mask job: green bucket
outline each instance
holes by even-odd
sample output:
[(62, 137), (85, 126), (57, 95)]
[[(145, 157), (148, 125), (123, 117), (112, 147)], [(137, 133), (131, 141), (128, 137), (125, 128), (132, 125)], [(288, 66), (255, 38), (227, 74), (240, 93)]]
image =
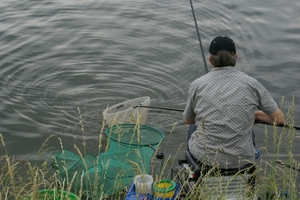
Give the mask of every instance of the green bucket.
[(174, 181), (166, 179), (164, 179), (160, 181), (155, 183), (154, 186), (154, 194), (156, 197), (163, 198), (172, 198), (174, 196), (176, 187), (176, 183)]
[[(50, 190), (44, 189), (46, 190), (39, 190), (39, 193), (35, 196), (35, 200), (69, 200), (80, 200), (80, 198), (76, 195), (72, 193), (66, 191), (58, 190)], [(33, 198), (31, 197), (27, 197), (22, 200), (33, 200)]]

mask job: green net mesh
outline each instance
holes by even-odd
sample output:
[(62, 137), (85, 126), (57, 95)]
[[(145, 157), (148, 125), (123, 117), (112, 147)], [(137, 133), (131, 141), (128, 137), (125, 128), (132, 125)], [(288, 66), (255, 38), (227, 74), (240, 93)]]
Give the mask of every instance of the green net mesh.
[(74, 192), (83, 192), (86, 196), (97, 199), (117, 193), (123, 190), (132, 183), (135, 175), (142, 173), (149, 173), (150, 161), (158, 145), (164, 138), (164, 133), (161, 131), (153, 127), (145, 125), (127, 124), (121, 124), (112, 126), (106, 129), (106, 133), (109, 139), (109, 149), (95, 157), (91, 154), (87, 154), (83, 157), (81, 157), (72, 152), (65, 149), (55, 156), (55, 159), (51, 166), (57, 170), (61, 179), (71, 186)]

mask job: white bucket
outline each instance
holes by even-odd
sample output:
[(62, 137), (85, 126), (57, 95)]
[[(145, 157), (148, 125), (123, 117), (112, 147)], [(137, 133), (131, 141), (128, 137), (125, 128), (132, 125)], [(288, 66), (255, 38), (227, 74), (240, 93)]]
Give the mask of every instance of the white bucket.
[(141, 174), (136, 176), (135, 175), (134, 182), (136, 190), (136, 194), (152, 194), (152, 190), (153, 178), (151, 175), (145, 174)]
[(112, 106), (105, 109), (103, 113), (103, 117), (105, 118), (108, 125), (109, 126), (116, 124), (132, 123), (133, 124), (142, 124), (146, 122), (148, 112), (148, 108), (136, 107), (140, 105), (143, 106), (149, 106), (150, 104), (150, 97), (146, 96), (145, 97), (141, 97), (125, 101)]

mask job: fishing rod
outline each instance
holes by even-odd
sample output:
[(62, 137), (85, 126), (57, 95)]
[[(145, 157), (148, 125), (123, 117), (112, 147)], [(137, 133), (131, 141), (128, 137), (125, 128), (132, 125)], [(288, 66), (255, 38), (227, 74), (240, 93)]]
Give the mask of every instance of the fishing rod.
[[(184, 112), (184, 110), (182, 109), (169, 108), (163, 107), (146, 106), (140, 105), (136, 105), (138, 106), (134, 106), (133, 109), (136, 108), (140, 107), (145, 108), (157, 109), (162, 110), (176, 111), (180, 112)], [(279, 127), (292, 128), (293, 128), (297, 130), (300, 130), (300, 127), (298, 126), (294, 126), (283, 124), (279, 124), (275, 126)], [(261, 121), (255, 121), (255, 123), (257, 123), (267, 125), (272, 125), (274, 124), (269, 124), (265, 122)]]
[[(285, 124), (278, 124), (275, 126), (279, 127), (292, 128), (293, 128), (297, 130), (300, 130), (300, 127), (298, 126), (293, 126)], [(272, 125), (274, 124), (270, 124), (262, 121), (255, 121), (255, 123), (263, 124), (268, 125)]]
[(137, 108), (138, 107), (146, 108), (157, 109), (162, 110), (177, 111), (181, 112), (185, 111), (182, 109), (168, 108), (162, 107), (158, 107), (150, 106), (136, 105), (138, 106), (134, 106), (133, 109)]
[(285, 166), (289, 168), (300, 172), (300, 169), (287, 164), (280, 160), (276, 160), (275, 162), (281, 165)]
[(195, 27), (196, 29), (199, 42), (200, 48), (201, 51), (204, 64), (206, 73), (208, 73), (208, 69), (205, 57), (203, 48), (200, 35), (198, 27), (196, 18), (193, 6), (192, 0), (190, 0), (190, 3), (192, 11), (195, 24)]

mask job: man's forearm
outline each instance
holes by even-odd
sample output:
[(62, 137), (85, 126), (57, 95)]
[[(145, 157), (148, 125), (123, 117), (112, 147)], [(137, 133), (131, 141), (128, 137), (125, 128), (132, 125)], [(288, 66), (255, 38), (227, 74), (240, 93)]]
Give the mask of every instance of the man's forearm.
[(276, 122), (276, 124), (284, 124), (284, 116), (282, 112), (277, 108), (271, 115), (268, 115), (262, 111), (261, 110), (255, 111), (255, 118), (256, 120), (265, 122), (269, 124), (274, 124), (272, 123)]

